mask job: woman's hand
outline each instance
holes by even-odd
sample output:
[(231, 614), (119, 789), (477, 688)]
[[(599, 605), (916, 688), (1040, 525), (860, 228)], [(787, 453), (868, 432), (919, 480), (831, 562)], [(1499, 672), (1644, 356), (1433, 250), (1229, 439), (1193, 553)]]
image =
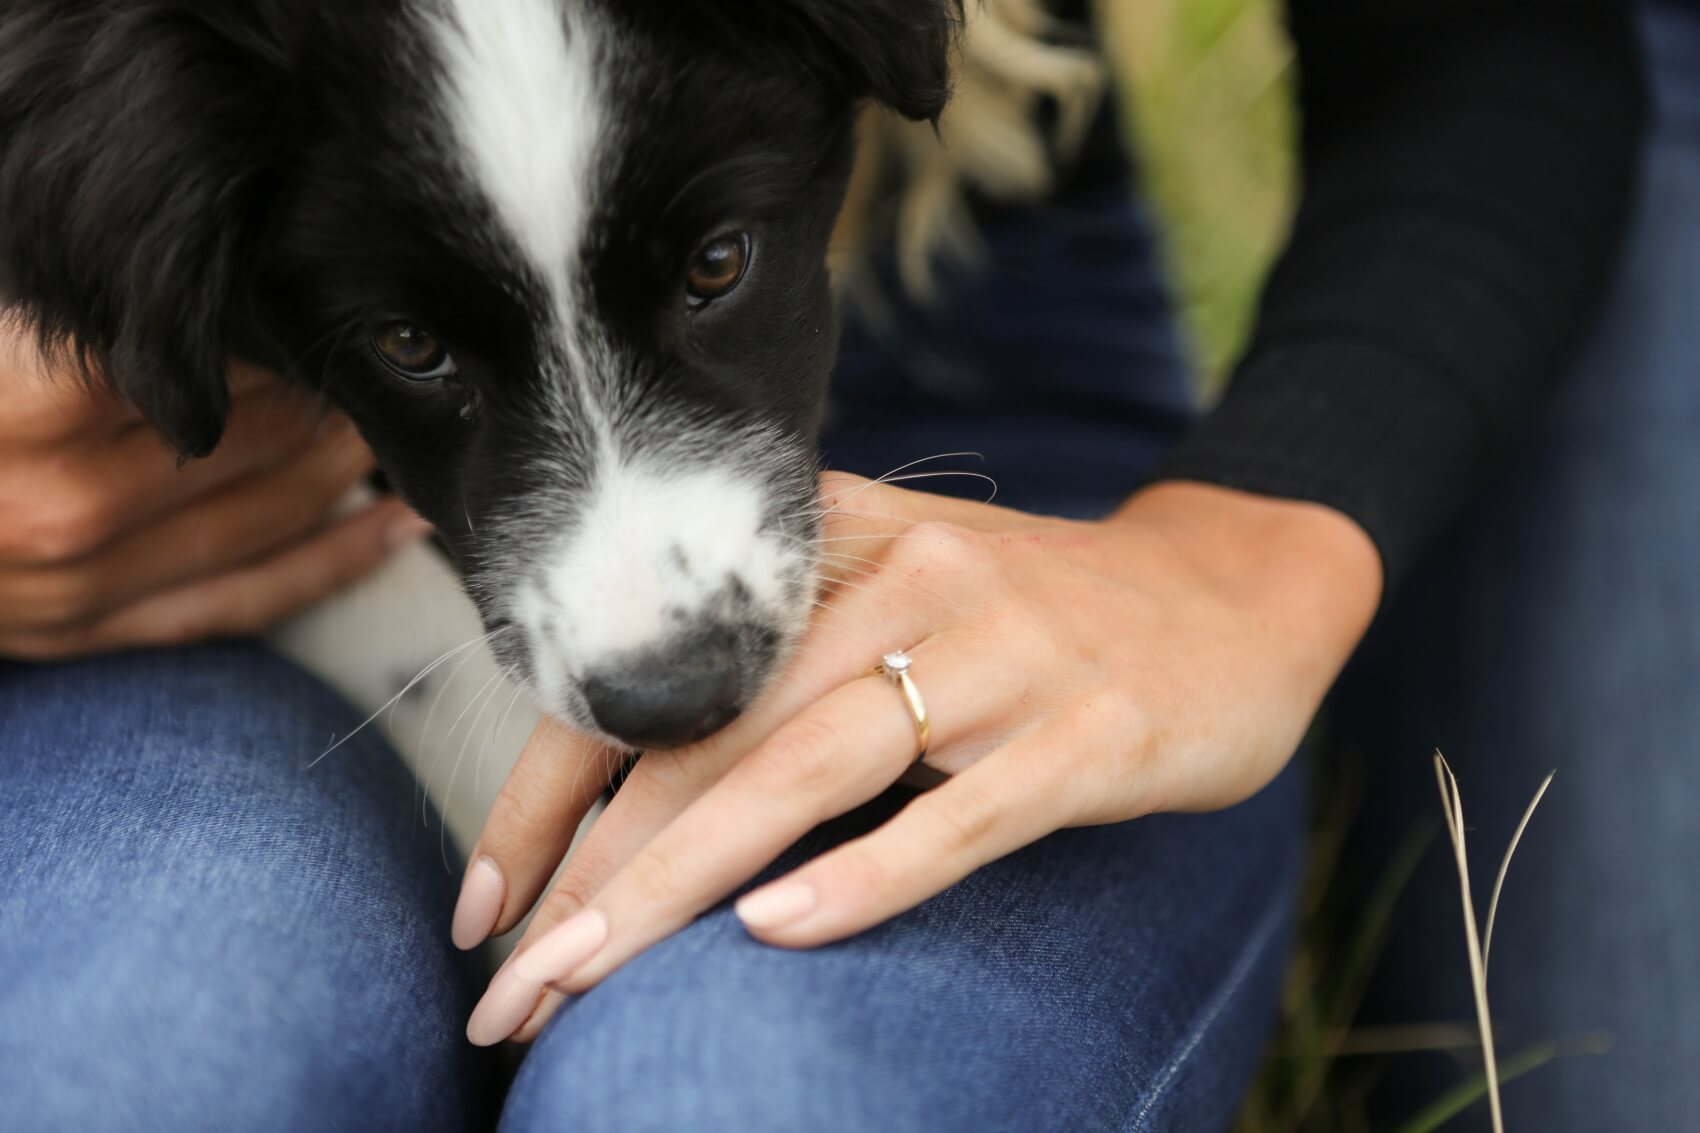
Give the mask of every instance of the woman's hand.
[(325, 417), (313, 397), (253, 368), (235, 366), (232, 373), (234, 407), (228, 434), (212, 457), (183, 466), (136, 414), (107, 393), (87, 390), (75, 376), (49, 373), (15, 324), (0, 323), (0, 575), (0, 656), (46, 661), (118, 649), (258, 632), (314, 603), (376, 567), (392, 548), (423, 533), (425, 527), (403, 504), (389, 500), (335, 522), (326, 522), (336, 503), (372, 470), (372, 457), (344, 419)]
[[(907, 649), (932, 722), (928, 763), (955, 776), (875, 830), (742, 897), (736, 908), (752, 935), (775, 946), (805, 948), (851, 936), (915, 906), (984, 864), (1064, 827), (1226, 807), (1254, 795), (1287, 761), (1380, 601), (1380, 559), (1364, 532), (1334, 511), (1199, 485), (1168, 483), (1144, 490), (1111, 519), (1097, 524), (1051, 520), (832, 475), (826, 483), (828, 596), (788, 674), (733, 727), (690, 749), (646, 754), (544, 900), (532, 927), (468, 1024), (475, 1043), (534, 1037), (563, 993), (582, 992), (746, 883), (809, 829), (876, 796), (906, 772), (917, 751), (916, 727), (897, 689), (870, 671), (887, 651)], [(611, 752), (546, 723), (523, 753), (474, 852), (454, 924), (462, 948), (517, 925), (542, 891), (606, 778)]]

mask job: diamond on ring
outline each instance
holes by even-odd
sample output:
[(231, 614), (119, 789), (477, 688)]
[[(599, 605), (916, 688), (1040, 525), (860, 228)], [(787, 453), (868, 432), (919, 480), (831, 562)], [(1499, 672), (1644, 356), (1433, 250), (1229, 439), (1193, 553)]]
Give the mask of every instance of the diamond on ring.
[(895, 682), (912, 668), (912, 660), (905, 651), (900, 650), (885, 654), (882, 660), (882, 670), (888, 678)]

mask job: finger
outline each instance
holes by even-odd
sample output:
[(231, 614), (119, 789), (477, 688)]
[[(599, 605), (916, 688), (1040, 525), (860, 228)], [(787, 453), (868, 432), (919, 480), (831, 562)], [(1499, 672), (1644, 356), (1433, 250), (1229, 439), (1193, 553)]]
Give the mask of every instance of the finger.
[[(900, 647), (911, 647), (928, 635), (930, 608), (899, 583), (856, 589), (829, 615), (821, 614), (805, 640), (789, 673), (741, 718), (707, 741), (675, 752), (649, 752), (638, 763), (613, 803), (586, 837), (534, 921), (533, 932), (541, 931), (572, 913), (607, 882), (632, 856), (734, 765), (823, 698), (868, 674), (872, 660)], [(903, 703), (893, 689), (886, 694), (895, 706)]]
[[(914, 762), (917, 740), (915, 724), (898, 693), (881, 676), (852, 682), (786, 727), (740, 762), (634, 856), (594, 897), (574, 921), (599, 920), (609, 930), (592, 956), (582, 955), (585, 932), (571, 921), (540, 941), (515, 966), (519, 974), (575, 993), (594, 985), (625, 961), (680, 928), (749, 879), (812, 828), (881, 794)], [(961, 743), (984, 744), (1001, 723), (1020, 677), (1008, 666), (989, 666), (978, 649), (953, 649), (941, 641), (918, 653), (916, 666), (929, 674), (929, 695), (939, 708), (935, 738), (944, 759)]]
[(178, 644), (261, 633), (356, 581), (381, 565), (396, 549), (427, 534), (431, 529), (402, 503), (389, 498), (343, 520), (309, 540), (257, 564), (155, 596), (82, 629), (46, 635), (13, 635), (10, 642), (0, 641), (0, 652), (30, 660), (51, 660), (129, 648)]
[(916, 906), (982, 867), (1068, 824), (1075, 810), (1074, 792), (1059, 769), (1067, 740), (1051, 730), (1042, 730), (990, 756), (932, 792), (917, 797), (884, 826), (831, 851), (789, 875), (749, 893), (737, 903), (736, 910), (753, 937), (786, 948), (811, 948), (858, 934)]
[(130, 535), (89, 558), (66, 565), (0, 569), (0, 601), (4, 601), (10, 628), (27, 630), (92, 620), (139, 601), (150, 594), (223, 574), (299, 541), (321, 524), (332, 506), (370, 473), (374, 461), (362, 442), (349, 430), (338, 430), (282, 467), (244, 480)]
[(229, 431), (211, 457), (182, 464), (149, 426), (137, 425), (112, 436), (43, 445), (7, 445), (0, 466), (0, 510), (18, 520), (0, 526), (0, 560), (23, 565), (54, 565), (91, 556), (118, 539), (241, 478), (278, 466), (320, 437), (353, 430), (340, 418), (327, 418), (313, 397), (298, 390), (273, 388), (253, 392), (235, 405)]
[(780, 728), (827, 695), (867, 674), (870, 665), (853, 658), (877, 658), (902, 643), (912, 643), (923, 635), (920, 613), (905, 605), (884, 617), (845, 617), (842, 625), (815, 627), (786, 678), (739, 720), (709, 740), (680, 750), (648, 752), (640, 759), (608, 808), (587, 835), (532, 924), (535, 933), (571, 915), (644, 845), (736, 764)]
[[(490, 1046), (504, 1041), (531, 1042), (541, 1032), (565, 998), (539, 981), (519, 976), (513, 960), (583, 908), (598, 887), (713, 781), (719, 770), (705, 761), (681, 761), (677, 752), (646, 753), (584, 838), (543, 900), (537, 906), (530, 924), (509, 960), (495, 976), (468, 1021), (467, 1037), (476, 1046)], [(505, 907), (509, 912), (518, 905), (510, 899)]]
[[(916, 740), (914, 725), (899, 695), (882, 680), (855, 680), (822, 705), (828, 721), (814, 728), (785, 731), (725, 774), (701, 752), (648, 753), (576, 851), (515, 952), (521, 954), (588, 905), (640, 851), (690, 860), (699, 854), (723, 855), (730, 864), (715, 878), (703, 882), (698, 912), (757, 872), (817, 822), (881, 791), (911, 764)], [(495, 978), (469, 1024), (469, 1037), (483, 1046), (509, 1039), (528, 1043), (540, 1033), (564, 998), (541, 981), (520, 975), (511, 963)], [(966, 697), (985, 693), (989, 686), (965, 674), (958, 683), (934, 686), (949, 718), (967, 721)], [(955, 723), (940, 727), (934, 742), (942, 760), (961, 758), (966, 744)], [(824, 750), (799, 757), (800, 746), (836, 733), (845, 740), (847, 758)], [(819, 768), (842, 769), (843, 781), (830, 784), (813, 782)], [(923, 649), (930, 671), (939, 665), (941, 653)], [(764, 803), (750, 799), (767, 788), (779, 796)], [(816, 786), (833, 800), (823, 805), (810, 789)], [(724, 811), (719, 799), (728, 796), (734, 801)]]
[[(527, 936), (532, 940), (575, 913), (644, 847), (728, 772), (806, 710), (867, 674), (869, 667), (848, 662), (849, 657), (883, 655), (891, 646), (876, 643), (907, 639), (916, 630), (871, 632), (847, 645), (844, 638), (828, 635), (825, 650), (804, 648), (803, 656), (826, 654), (827, 665), (801, 660), (780, 691), (718, 737), (682, 750), (648, 752), (638, 762), (607, 809), (588, 833), (536, 914)], [(908, 719), (897, 691), (875, 684), (888, 703), (884, 721)]]
[(519, 948), (526, 948), (585, 907), (591, 899), (630, 859), (712, 786), (725, 770), (712, 761), (685, 759), (680, 752), (644, 753), (596, 822), (590, 828), (539, 904)]
[[(713, 877), (679, 876), (680, 886), (698, 885), (701, 896), (683, 917), (660, 910), (645, 910), (621, 956), (679, 927), (747, 880), (815, 824), (817, 816), (841, 812), (884, 789), (909, 766), (914, 754), (915, 729), (893, 690), (873, 681), (857, 681), (822, 707), (833, 721), (811, 730), (817, 741), (838, 729), (860, 758), (839, 759), (824, 751), (797, 759), (797, 745), (811, 741), (782, 734), (713, 787), (720, 772), (695, 761), (646, 755), (572, 857), (508, 963), (494, 979), (469, 1022), (468, 1036), (476, 1045), (492, 1045), (507, 1039), (523, 1043), (538, 1037), (565, 996), (529, 970), (516, 967), (517, 959), (589, 905), (639, 852), (655, 854), (658, 861), (715, 862), (703, 871)], [(837, 801), (824, 805), (807, 794), (816, 767), (842, 767), (843, 782), (816, 784)], [(749, 794), (770, 781), (783, 799), (768, 813)], [(676, 867), (662, 866), (647, 873), (652, 878)], [(757, 767), (758, 755), (775, 766)], [(948, 731), (940, 734), (947, 744), (955, 737)], [(644, 771), (665, 764), (666, 773)]]
[(234, 401), (228, 426), (212, 455), (184, 463), (162, 443), (150, 426), (137, 425), (106, 446), (81, 470), (85, 488), (104, 488), (113, 495), (109, 509), (118, 520), (113, 533), (122, 534), (236, 481), (282, 465), (310, 445), (338, 434), (352, 434), (354, 428), (344, 417), (328, 410), (318, 395), (296, 387), (279, 384), (257, 387)]
[[(678, 752), (648, 752), (567, 863), (560, 879), (538, 907), (520, 951), (583, 908), (631, 858), (748, 752), (825, 695), (867, 673), (868, 660), (925, 638), (931, 615), (903, 586), (856, 588), (842, 605), (844, 616), (816, 622), (789, 674), (732, 726), (703, 743)], [(517, 977), (510, 964), (482, 1000), (469, 1033), (476, 1042), (527, 1041), (539, 1033), (561, 997)], [(899, 720), (907, 721), (896, 691), (886, 689)], [(529, 1020), (514, 1031), (515, 1014), (535, 1009)]]
[(469, 950), (489, 937), (508, 932), (523, 919), (566, 854), (581, 823), (608, 784), (622, 754), (546, 716), (526, 744), (493, 805), (468, 866), (455, 911), (451, 933), (456, 947)]

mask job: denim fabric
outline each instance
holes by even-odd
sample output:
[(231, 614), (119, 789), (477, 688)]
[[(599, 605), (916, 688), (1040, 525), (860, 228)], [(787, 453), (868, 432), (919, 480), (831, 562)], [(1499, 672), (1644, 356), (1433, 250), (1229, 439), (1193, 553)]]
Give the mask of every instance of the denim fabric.
[[(1176, 1130), (1196, 1133), (1227, 1128), (1258, 1057), (1272, 1017), (1290, 930), (1291, 891), (1298, 867), (1302, 779), (1295, 766), (1252, 803), (1211, 816), (1175, 816), (1061, 833), (986, 868), (921, 908), (850, 941), (814, 952), (779, 951), (753, 942), (725, 905), (632, 963), (561, 1012), (521, 1068), (502, 1123), (503, 1132), (668, 1133), (685, 1130), (733, 1133), (1003, 1133)], [(872, 823), (900, 800), (889, 799), (812, 837), (786, 856), (787, 866)]]
[(437, 835), (421, 827), (415, 785), (397, 759), (376, 740), (357, 739), (309, 771), (308, 761), (358, 720), (323, 687), (253, 645), (119, 656), (77, 665), (31, 668), (0, 663), (0, 1128), (31, 1133), (434, 1130), (466, 1129), (488, 1071), (462, 1038), (473, 985), (464, 959), (447, 942), (456, 878), (439, 855)]
[[(1352, 731), (1373, 775), (1360, 861), (1383, 861), (1388, 839), (1439, 813), (1429, 754), (1440, 746), (1457, 769), (1471, 831), (1474, 891), (1484, 907), (1501, 854), (1542, 776), (1559, 771), (1510, 871), (1493, 944), (1489, 991), (1505, 1055), (1549, 1039), (1571, 1047), (1609, 1043), (1609, 1053), (1564, 1057), (1505, 1087), (1507, 1127), (1548, 1132), (1700, 1129), (1700, 625), (1700, 8), (1659, 7), (1647, 23), (1657, 75), (1658, 123), (1647, 154), (1638, 218), (1603, 324), (1554, 400), (1449, 544), (1441, 548), (1379, 631), (1348, 689)], [(1473, 1018), (1456, 880), (1448, 846), (1434, 849), (1410, 892), (1371, 1001), (1370, 1020), (1386, 1023)], [(1459, 1081), (1466, 1070), (1449, 1059), (1406, 1057), (1388, 1066), (1387, 1116), (1402, 1116)], [(1456, 1128), (1487, 1128), (1484, 1107)]]
[[(467, 1082), (499, 1080), (462, 1042), (471, 984), (446, 944), (453, 886), (398, 763), (370, 736), (309, 771), (305, 763), (353, 721), (316, 683), (250, 646), (119, 657), (57, 668), (0, 667), (0, 1069), (7, 1127), (46, 1130), (450, 1129), (496, 1117)], [(525, 1061), (502, 1120), (508, 1130), (889, 1130), (1204, 1130), (1224, 1128), (1253, 1069), (1276, 1004), (1301, 853), (1302, 782), (1295, 768), (1250, 803), (1220, 815), (1165, 818), (1060, 834), (996, 864), (896, 922), (836, 947), (798, 954), (755, 945), (723, 905), (562, 1012)], [(992, 262), (981, 276), (955, 276), (940, 307), (899, 309), (890, 339), (850, 330), (829, 450), (837, 465), (875, 473), (935, 451), (982, 449), (1010, 504), (1081, 516), (1106, 512), (1182, 430), (1192, 409), (1146, 223), (1121, 195), (987, 223)], [(902, 799), (895, 794), (810, 836), (787, 864), (868, 825)]]

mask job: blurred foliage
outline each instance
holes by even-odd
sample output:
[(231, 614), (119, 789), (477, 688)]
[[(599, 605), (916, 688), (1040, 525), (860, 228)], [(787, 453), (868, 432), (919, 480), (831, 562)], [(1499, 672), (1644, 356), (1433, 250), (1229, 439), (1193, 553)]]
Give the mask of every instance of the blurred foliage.
[(1205, 389), (1216, 390), (1246, 340), (1264, 275), (1285, 234), (1294, 195), (1292, 49), (1284, 31), (1280, 5), (1272, 0), (1096, 0), (1098, 21), (1106, 36), (1149, 197), (1163, 219), (1171, 277)]

